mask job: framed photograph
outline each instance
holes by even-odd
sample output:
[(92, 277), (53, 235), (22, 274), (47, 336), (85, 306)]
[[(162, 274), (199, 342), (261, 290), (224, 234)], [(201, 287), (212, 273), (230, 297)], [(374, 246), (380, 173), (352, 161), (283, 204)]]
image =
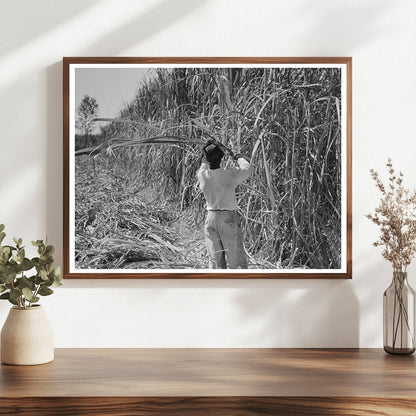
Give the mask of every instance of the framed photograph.
[(64, 185), (64, 278), (245, 278), (352, 278), (351, 136), (352, 96), (351, 79), (352, 59), (347, 57), (304, 58), (151, 58), (74, 57), (63, 59)]

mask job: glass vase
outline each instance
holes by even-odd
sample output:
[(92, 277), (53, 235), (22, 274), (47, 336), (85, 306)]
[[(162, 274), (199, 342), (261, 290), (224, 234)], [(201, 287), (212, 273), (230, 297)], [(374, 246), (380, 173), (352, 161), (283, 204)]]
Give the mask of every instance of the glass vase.
[(415, 350), (415, 292), (408, 283), (407, 278), (407, 273), (395, 271), (393, 274), (392, 284), (385, 290), (383, 298), (384, 350), (388, 353), (393, 354), (412, 354)]

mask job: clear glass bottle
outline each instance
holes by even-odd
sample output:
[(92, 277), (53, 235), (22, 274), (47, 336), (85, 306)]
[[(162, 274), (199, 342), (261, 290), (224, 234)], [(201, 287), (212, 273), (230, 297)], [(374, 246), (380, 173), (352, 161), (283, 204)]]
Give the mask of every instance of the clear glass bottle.
[(412, 354), (415, 350), (415, 292), (409, 285), (407, 279), (407, 272), (401, 272), (395, 271), (393, 274), (392, 284), (385, 290), (383, 298), (384, 349), (387, 353), (394, 354)]

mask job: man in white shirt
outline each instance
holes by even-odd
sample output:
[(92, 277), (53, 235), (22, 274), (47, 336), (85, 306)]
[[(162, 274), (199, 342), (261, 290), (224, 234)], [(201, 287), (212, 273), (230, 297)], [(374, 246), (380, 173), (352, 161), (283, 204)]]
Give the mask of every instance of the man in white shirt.
[(234, 155), (230, 150), (230, 155), (237, 161), (238, 167), (227, 169), (221, 168), (221, 161), (224, 155), (223, 149), (209, 141), (203, 149), (203, 157), (201, 166), (197, 174), (200, 188), (204, 194), (206, 201), (207, 216), (204, 229), (206, 245), (208, 253), (210, 269), (227, 269), (227, 261), (229, 269), (247, 268), (247, 263), (243, 245), (243, 237), (237, 212), (237, 204), (235, 191), (236, 187), (250, 176), (250, 163), (239, 154)]

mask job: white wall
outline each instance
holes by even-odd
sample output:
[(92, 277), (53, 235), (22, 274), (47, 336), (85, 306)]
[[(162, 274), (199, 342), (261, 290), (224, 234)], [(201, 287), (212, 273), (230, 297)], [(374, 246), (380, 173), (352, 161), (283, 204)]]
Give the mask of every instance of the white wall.
[[(407, 186), (416, 187), (415, 167), (416, 55), (416, 2), (401, 0), (170, 0), (148, 1), (124, 0), (0, 0), (0, 221), (5, 223), (10, 236), (20, 236), (28, 241), (48, 235), (49, 241), (58, 245), (57, 261), (62, 259), (62, 56), (353, 56), (353, 277), (351, 281), (299, 280), (253, 281), (233, 280), (69, 281), (52, 296), (43, 300), (56, 332), (56, 347), (382, 347), (382, 293), (389, 283), (391, 274), (390, 265), (383, 261), (378, 250), (372, 246), (378, 230), (363, 216), (374, 208), (378, 196), (367, 174), (370, 166), (382, 171), (388, 155), (405, 172)], [(0, 306), (0, 326), (6, 317), (10, 305), (4, 301)], [(416, 288), (416, 272), (412, 266), (410, 280)]]

